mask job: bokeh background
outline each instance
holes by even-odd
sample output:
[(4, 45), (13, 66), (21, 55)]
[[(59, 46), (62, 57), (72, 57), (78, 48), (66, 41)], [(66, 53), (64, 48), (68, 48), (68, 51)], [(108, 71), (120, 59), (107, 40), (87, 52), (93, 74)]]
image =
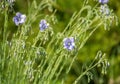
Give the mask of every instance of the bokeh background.
[[(93, 70), (93, 72), (95, 75), (93, 76), (94, 80), (90, 81), (90, 84), (120, 84), (120, 24), (119, 22), (118, 26), (113, 25), (110, 29), (105, 31), (104, 28), (99, 28), (89, 39), (83, 48), (80, 50), (79, 55), (77, 59), (73, 65), (69, 75), (69, 77), (67, 77), (67, 83), (70, 84), (74, 79), (80, 75), (81, 68), (82, 64), (83, 66), (90, 62), (95, 56), (97, 52), (97, 51), (102, 50), (100, 51), (105, 52), (108, 59), (110, 63), (107, 74), (105, 75), (99, 73), (101, 73), (99, 69), (97, 68)], [(64, 31), (63, 30), (67, 24), (71, 16), (75, 11), (79, 11), (80, 10), (83, 3), (83, 0), (56, 0), (57, 5), (53, 8), (57, 9), (56, 16), (58, 21), (57, 21), (56, 25), (53, 26), (54, 30), (56, 33), (62, 31)], [(8, 33), (9, 31), (9, 40), (11, 39), (11, 35), (17, 30), (17, 25), (16, 27), (12, 21), (11, 21), (16, 12), (20, 12), (26, 14), (27, 16), (28, 10), (28, 3), (32, 2), (32, 0), (16, 0), (13, 7), (11, 12), (9, 12), (9, 27), (7, 31)], [(120, 0), (109, 0), (108, 6), (109, 4), (109, 6), (118, 17), (119, 20), (120, 18)], [(0, 33), (2, 33), (3, 21), (4, 17), (3, 19), (2, 14), (0, 14)], [(81, 83), (79, 84), (87, 84), (87, 78), (85, 77), (83, 77)], [(89, 4), (92, 6), (94, 6), (94, 5), (99, 2), (92, 1), (94, 0), (89, 0)], [(50, 12), (48, 12), (48, 9), (46, 9), (41, 12), (45, 14), (50, 14)], [(39, 3), (36, 4), (40, 3), (40, 0), (35, 0)], [(3, 37), (1, 36), (0, 36), (1, 39)], [(36, 26), (35, 23), (34, 26)]]

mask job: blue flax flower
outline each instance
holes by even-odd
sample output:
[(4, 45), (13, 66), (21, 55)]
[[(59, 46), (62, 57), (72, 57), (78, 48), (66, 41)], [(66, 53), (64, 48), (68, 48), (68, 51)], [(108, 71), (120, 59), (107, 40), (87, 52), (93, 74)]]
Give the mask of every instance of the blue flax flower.
[(44, 20), (41, 20), (39, 26), (41, 31), (43, 31), (48, 28), (49, 25), (46, 20), (42, 19)]
[(75, 46), (74, 39), (73, 37), (68, 37), (70, 38), (64, 38), (63, 42), (64, 48), (70, 50), (74, 49)]
[(106, 4), (107, 4), (109, 0), (99, 0), (99, 3)]
[(22, 14), (18, 12), (18, 14), (17, 12), (15, 17), (13, 17), (14, 24), (15, 23), (17, 26), (24, 23), (26, 19), (26, 15)]

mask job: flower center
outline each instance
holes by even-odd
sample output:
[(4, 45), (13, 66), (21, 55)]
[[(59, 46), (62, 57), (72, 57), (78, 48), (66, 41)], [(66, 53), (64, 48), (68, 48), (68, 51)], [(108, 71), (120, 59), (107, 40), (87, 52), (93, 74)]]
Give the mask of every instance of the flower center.
[(71, 44), (71, 42), (67, 42), (69, 43), (66, 45), (70, 46)]

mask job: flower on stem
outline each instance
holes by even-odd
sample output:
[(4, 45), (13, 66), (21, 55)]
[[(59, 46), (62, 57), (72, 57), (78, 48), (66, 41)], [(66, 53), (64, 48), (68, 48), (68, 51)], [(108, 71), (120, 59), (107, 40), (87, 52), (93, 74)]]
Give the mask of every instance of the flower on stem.
[(68, 37), (70, 38), (64, 38), (63, 42), (64, 48), (70, 50), (74, 49), (75, 46), (74, 39), (73, 37)]
[(17, 12), (15, 17), (13, 17), (13, 20), (14, 22), (17, 26), (24, 23), (26, 19), (26, 15), (22, 14), (18, 12)]
[(99, 0), (99, 3), (103, 4), (107, 4), (109, 0)]
[(39, 26), (41, 31), (43, 31), (49, 27), (49, 23), (47, 23), (47, 21), (43, 19), (42, 21), (41, 19)]

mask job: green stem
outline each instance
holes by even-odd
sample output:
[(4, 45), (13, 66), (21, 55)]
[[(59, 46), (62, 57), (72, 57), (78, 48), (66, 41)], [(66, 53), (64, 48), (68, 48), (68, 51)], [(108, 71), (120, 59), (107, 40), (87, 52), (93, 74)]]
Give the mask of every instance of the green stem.
[(7, 10), (8, 12), (7, 8), (7, 6), (4, 12), (4, 16), (5, 14), (4, 18), (5, 16), (4, 21), (5, 19), (4, 24), (3, 37), (3, 63), (2, 68), (4, 68), (4, 63), (5, 65), (4, 61), (5, 63), (6, 50), (6, 41), (7, 39), (6, 32), (8, 25), (8, 17)]
[(87, 72), (95, 67), (99, 64), (101, 63), (102, 59), (97, 62), (97, 63), (90, 67), (77, 78), (73, 84), (77, 84), (77, 83)]

